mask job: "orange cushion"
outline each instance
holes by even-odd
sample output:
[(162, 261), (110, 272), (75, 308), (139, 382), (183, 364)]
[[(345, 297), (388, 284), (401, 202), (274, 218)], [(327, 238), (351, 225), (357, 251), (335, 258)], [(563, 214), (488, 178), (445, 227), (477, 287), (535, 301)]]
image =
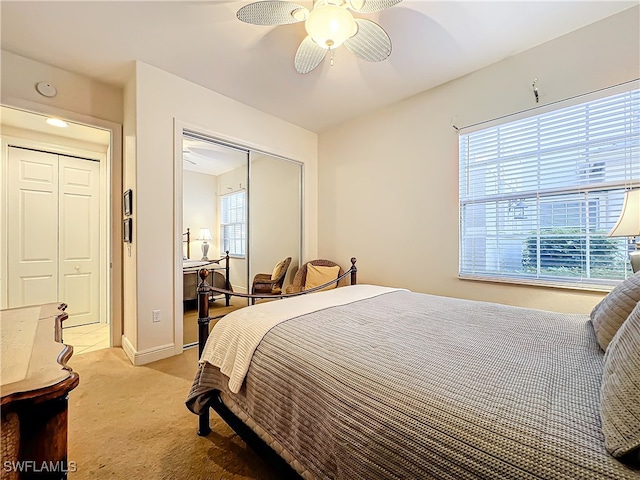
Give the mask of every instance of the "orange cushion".
[[(316, 266), (308, 263), (304, 289), (307, 290), (324, 284), (332, 280), (335, 280), (339, 275), (340, 266)], [(336, 288), (336, 284), (335, 283), (330, 286), (321, 289), (321, 291)]]
[(285, 264), (285, 260), (284, 260), (282, 261), (281, 261), (275, 266), (271, 275), (271, 280), (276, 280), (282, 275)]

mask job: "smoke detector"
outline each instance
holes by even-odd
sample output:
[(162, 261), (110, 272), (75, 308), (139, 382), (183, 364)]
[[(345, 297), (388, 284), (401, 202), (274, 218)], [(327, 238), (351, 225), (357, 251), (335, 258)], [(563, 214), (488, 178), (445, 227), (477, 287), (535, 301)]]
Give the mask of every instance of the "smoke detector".
[(57, 89), (52, 85), (50, 83), (44, 82), (40, 82), (36, 84), (36, 90), (42, 95), (49, 98), (55, 97), (57, 93)]

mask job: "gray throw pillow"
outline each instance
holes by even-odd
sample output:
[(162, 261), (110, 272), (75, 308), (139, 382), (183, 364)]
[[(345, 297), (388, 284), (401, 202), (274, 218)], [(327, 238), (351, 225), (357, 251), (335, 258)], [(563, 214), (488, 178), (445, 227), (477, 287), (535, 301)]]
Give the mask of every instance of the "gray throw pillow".
[(636, 305), (640, 300), (640, 272), (637, 273), (626, 279), (614, 288), (599, 304), (595, 306), (590, 315), (591, 319), (598, 343), (605, 352), (610, 342)]
[(638, 456), (640, 446), (640, 303), (638, 303), (611, 342), (606, 352), (601, 391), (601, 411), (602, 427), (607, 451), (615, 457), (633, 458)]

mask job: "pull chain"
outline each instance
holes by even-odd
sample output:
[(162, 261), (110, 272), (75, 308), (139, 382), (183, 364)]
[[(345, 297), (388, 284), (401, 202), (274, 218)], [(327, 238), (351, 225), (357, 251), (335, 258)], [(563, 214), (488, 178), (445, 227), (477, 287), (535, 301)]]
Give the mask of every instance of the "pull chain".
[(334, 64), (334, 58), (332, 46), (334, 45), (334, 41), (330, 39), (327, 39), (325, 43), (329, 51), (330, 55), (330, 66), (333, 66)]

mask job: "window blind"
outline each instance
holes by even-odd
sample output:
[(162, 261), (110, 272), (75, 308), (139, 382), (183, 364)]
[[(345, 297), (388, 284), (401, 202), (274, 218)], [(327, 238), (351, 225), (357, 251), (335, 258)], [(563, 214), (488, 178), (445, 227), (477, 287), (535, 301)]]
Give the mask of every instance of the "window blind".
[(242, 190), (221, 197), (220, 213), (221, 217), (221, 232), (220, 236), (221, 242), (221, 252), (229, 251), (230, 256), (239, 256), (244, 257), (246, 252), (246, 192)]
[(624, 190), (640, 184), (640, 90), (633, 90), (459, 135), (460, 183), (460, 276), (492, 279), (537, 280), (561, 284), (610, 284), (631, 274), (627, 253), (632, 246), (630, 239), (606, 237), (621, 212)]

